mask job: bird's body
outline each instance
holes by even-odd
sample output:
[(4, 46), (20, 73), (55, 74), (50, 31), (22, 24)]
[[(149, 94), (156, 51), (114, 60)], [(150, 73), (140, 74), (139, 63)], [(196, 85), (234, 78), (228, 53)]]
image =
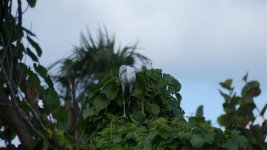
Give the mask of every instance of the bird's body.
[(129, 95), (130, 93), (129, 99), (129, 103), (128, 103), (130, 106), (130, 98), (132, 90), (133, 85), (136, 79), (136, 72), (135, 68), (129, 66), (123, 65), (119, 68), (119, 79), (121, 83), (123, 94), (123, 101), (124, 109), (124, 113), (122, 117), (128, 118), (127, 117), (125, 111), (125, 101), (124, 99), (125, 87), (129, 87)]

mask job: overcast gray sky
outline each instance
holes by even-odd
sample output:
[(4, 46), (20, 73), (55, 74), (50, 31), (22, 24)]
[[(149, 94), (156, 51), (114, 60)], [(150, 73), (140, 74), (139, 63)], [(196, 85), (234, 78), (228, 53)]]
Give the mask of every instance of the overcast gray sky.
[(71, 54), (74, 45), (79, 45), (80, 32), (86, 31), (87, 26), (95, 35), (98, 25), (105, 25), (110, 33), (115, 33), (117, 41), (120, 45), (132, 44), (138, 41), (141, 53), (152, 59), (154, 68), (161, 68), (164, 72), (169, 73), (179, 80), (183, 86), (181, 93), (183, 97), (182, 106), (188, 116), (196, 111), (196, 108), (203, 103), (206, 117), (216, 123), (216, 117), (222, 113), (222, 106), (223, 100), (218, 92), (219, 82), (229, 78), (233, 78), (235, 86), (239, 91), (243, 83), (241, 80), (244, 74), (249, 70), (249, 79), (256, 79), (261, 82), (262, 90), (262, 95), (255, 99), (260, 108), (267, 102), (267, 79), (266, 16), (266, 0), (138, 0), (43, 0), (39, 0), (36, 7), (32, 10), (29, 10), (24, 18), (24, 26), (31, 27), (33, 32), (37, 34), (41, 46), (44, 52), (41, 61), (43, 64), (48, 65), (59, 59), (66, 57)]

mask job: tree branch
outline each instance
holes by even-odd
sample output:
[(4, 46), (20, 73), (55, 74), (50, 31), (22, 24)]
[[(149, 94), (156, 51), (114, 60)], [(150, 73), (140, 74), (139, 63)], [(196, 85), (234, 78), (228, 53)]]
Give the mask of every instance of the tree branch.
[(0, 103), (6, 104), (4, 105), (0, 105), (0, 109), (1, 111), (0, 115), (1, 119), (5, 121), (8, 125), (12, 126), (17, 134), (21, 143), (25, 148), (29, 147), (30, 144), (33, 139), (33, 133), (31, 128), (26, 122), (16, 109), (13, 104), (9, 99), (7, 95), (3, 92), (1, 92), (0, 95)]

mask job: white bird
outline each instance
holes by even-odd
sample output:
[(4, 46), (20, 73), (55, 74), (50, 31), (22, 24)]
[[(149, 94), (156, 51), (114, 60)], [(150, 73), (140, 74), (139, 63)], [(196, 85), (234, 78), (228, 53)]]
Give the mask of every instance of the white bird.
[(136, 72), (135, 68), (129, 66), (123, 65), (119, 68), (119, 79), (121, 83), (123, 94), (123, 105), (124, 113), (122, 117), (128, 118), (127, 117), (125, 111), (125, 98), (124, 100), (125, 87), (129, 87), (129, 92), (130, 96), (129, 97), (129, 101), (128, 105), (130, 105), (130, 98), (132, 90), (133, 85), (136, 79)]

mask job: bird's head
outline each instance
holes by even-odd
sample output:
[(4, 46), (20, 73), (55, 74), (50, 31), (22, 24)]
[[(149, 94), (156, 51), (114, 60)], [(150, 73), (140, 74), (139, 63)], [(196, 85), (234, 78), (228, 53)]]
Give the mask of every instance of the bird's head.
[(119, 77), (121, 78), (123, 72), (127, 71), (127, 66), (126, 65), (122, 65), (121, 67), (120, 65), (119, 72)]

